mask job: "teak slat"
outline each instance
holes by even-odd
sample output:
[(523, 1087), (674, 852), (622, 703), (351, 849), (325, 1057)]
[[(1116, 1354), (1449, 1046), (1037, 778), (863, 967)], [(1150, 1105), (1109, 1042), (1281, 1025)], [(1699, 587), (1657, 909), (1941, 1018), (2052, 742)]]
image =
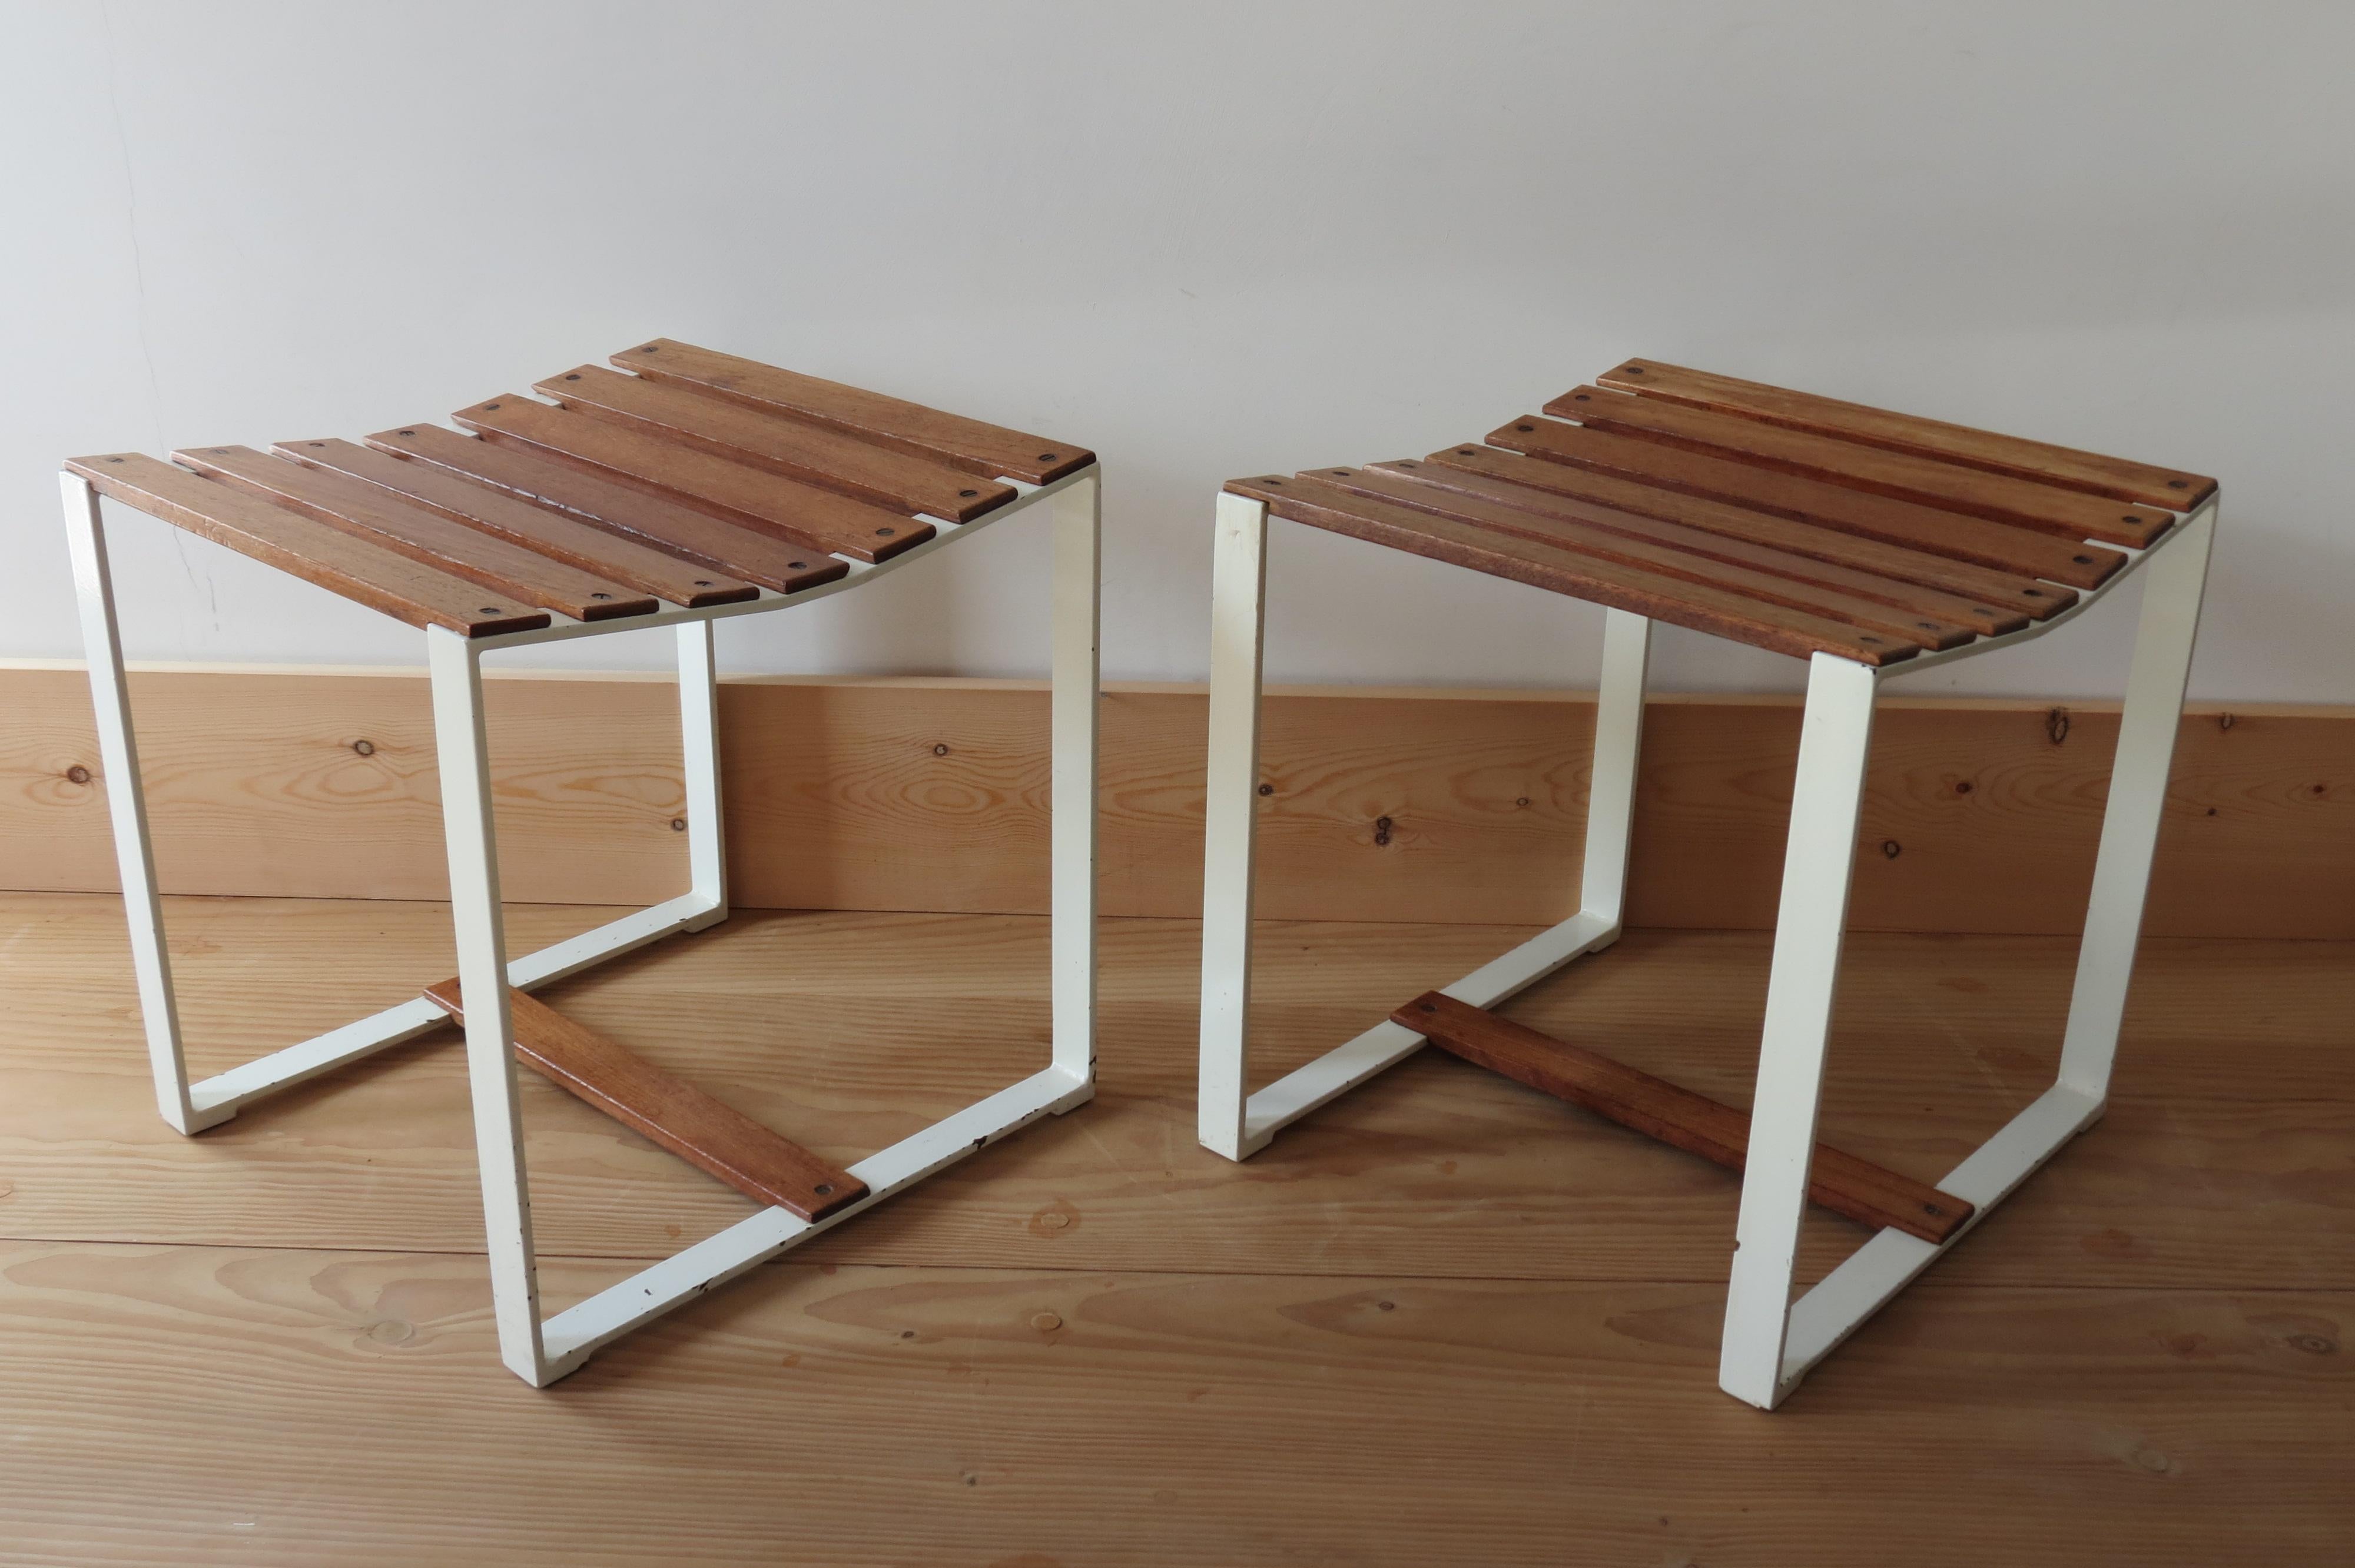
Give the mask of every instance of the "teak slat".
[(1821, 651), (1877, 667), (1921, 652), (1920, 641), (1892, 638), (1717, 588), (1389, 503), (1358, 496), (1321, 479), (1267, 477), (1229, 481), (1226, 491), (1263, 502), (1278, 516), (1801, 658)]
[(1582, 386), (1545, 404), (1545, 413), (1690, 450), (1727, 454), (1743, 461), (1867, 492), (2040, 530), (2069, 539), (2094, 539), (2137, 547), (2147, 546), (2174, 523), (2172, 513), (2060, 490), (2049, 485), (1667, 401)]
[(677, 443), (513, 395), (504, 395), (459, 411), (454, 420), (496, 444), (517, 445), (590, 470), (631, 487), (681, 501), (797, 543), (868, 562), (881, 561), (932, 538), (937, 531), (930, 524)]
[(698, 388), (743, 403), (812, 422), (896, 450), (936, 461), (972, 473), (1045, 483), (1079, 471), (1096, 461), (1090, 450), (868, 391), (667, 339), (656, 339), (610, 356), (613, 362), (644, 376)]
[(1605, 473), (1485, 447), (1448, 449), (1394, 466), (1412, 469), (1428, 483), (1461, 485), (1481, 494), (1500, 484), (1518, 492), (1536, 491), (1599, 503), (1625, 514), (1651, 517), (1942, 592), (1957, 600), (2042, 620), (2076, 601), (2076, 592), (2029, 576), (2009, 574), (1953, 558)]
[(489, 588), (584, 621), (649, 614), (658, 608), (655, 600), (398, 498), (348, 476), (300, 464), (249, 448), (237, 446), (182, 450), (173, 459), (235, 488), (277, 502), (318, 520)]
[(120, 453), (69, 459), (63, 466), (91, 481), (101, 493), (413, 626), (441, 625), (472, 638), (550, 625), (547, 611), (498, 601), (487, 590), (329, 524), (144, 454)]
[(689, 608), (743, 601), (758, 596), (753, 584), (728, 577), (579, 519), (466, 480), (424, 461), (410, 461), (341, 440), (276, 442), (272, 451), (295, 462), (344, 474), (424, 505), (447, 517), (588, 572)]
[(2213, 478), (1718, 375), (1643, 359), (1627, 363), (1596, 379), (1602, 386), (2066, 488), (2108, 498), (2185, 511), (2201, 503), (2217, 486)]
[[(1433, 991), (1397, 1009), (1391, 1018), (1454, 1054), (1736, 1171), (1745, 1166), (1751, 1116), (1625, 1065)], [(1971, 1218), (1975, 1206), (1935, 1188), (1818, 1142), (1810, 1171), (1808, 1197), (1823, 1207), (1875, 1228), (1894, 1228), (1934, 1244), (1943, 1244)]]
[(1013, 488), (777, 413), (673, 385), (587, 365), (536, 383), (533, 390), (578, 412), (904, 512), (920, 513), (964, 523), (1016, 499)]
[[(1840, 530), (2005, 572), (2051, 580), (2078, 589), (2097, 587), (2126, 564), (2126, 556), (2098, 545), (2065, 542), (2031, 531), (1581, 425), (1526, 415), (1487, 434), (1487, 444), (1557, 463), (1614, 474), (1632, 481)], [(1433, 459), (1470, 456), (1477, 448), (1461, 443)]]
[[(575, 1096), (757, 1202), (815, 1220), (867, 1195), (866, 1184), (805, 1149), (517, 990), (509, 1001), (517, 1057)], [(463, 995), (454, 978), (426, 989), (425, 997), (463, 1024)]]
[[(1421, 482), (1416, 472), (1379, 466), (1314, 471), (1313, 475), (1359, 493), (1648, 569), (1945, 649), (1970, 641), (1981, 628), (1945, 611), (1907, 608), (1905, 584), (1870, 585), (1884, 590), (1864, 596), (1828, 585), (1818, 563), (1593, 506), (1581, 506), (1529, 492), (1522, 497), (1481, 495)], [(2024, 618), (2012, 617), (2010, 630), (2025, 625)]]
[[(1810, 585), (1880, 607), (1870, 621), (1848, 612), (1836, 617), (1862, 624), (1892, 625), (1901, 630), (1924, 630), (1945, 625), (1984, 635), (1996, 635), (2024, 629), (2030, 619), (2021, 611), (1960, 598), (1902, 579), (1847, 567), (1809, 556), (1487, 477), (1412, 460), (1372, 465), (1365, 471), (1408, 482), (1413, 489), (1398, 493), (1401, 499), (1437, 509), (1447, 495), (1604, 530), (1700, 557)], [(1530, 460), (1520, 460), (1525, 470), (1542, 466)]]
[(848, 564), (826, 554), (601, 478), (573, 466), (427, 424), (380, 431), (365, 438), (369, 448), (438, 466), (474, 484), (492, 488), (582, 519), (593, 525), (743, 580), (784, 594), (844, 577)]

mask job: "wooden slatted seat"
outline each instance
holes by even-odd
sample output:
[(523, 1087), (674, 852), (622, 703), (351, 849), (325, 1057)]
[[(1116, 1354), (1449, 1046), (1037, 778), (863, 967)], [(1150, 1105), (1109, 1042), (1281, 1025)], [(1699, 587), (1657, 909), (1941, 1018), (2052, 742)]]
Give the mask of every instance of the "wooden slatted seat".
[[(1646, 360), (1632, 360), (1467, 441), (1416, 457), (1234, 479), (1220, 494), (1214, 546), (1199, 1085), (1201, 1142), (1233, 1160), (1251, 1157), (1290, 1124), (1431, 1044), (1743, 1172), (1720, 1371), (1722, 1388), (1770, 1409), (1823, 1357), (2102, 1112), (2116, 1045), (2220, 503), (2214, 479)], [(1269, 517), (1317, 527), (1606, 607), (1577, 911), (1466, 976), (1256, 1089), (1249, 1075), (1254, 824), (1273, 788), (1261, 779), (1259, 733)], [(1852, 1158), (1814, 1138), (1879, 683), (2037, 637), (2074, 619), (2134, 575), (2144, 578), (2140, 622), (2060, 1069), (2053, 1086), (1934, 1186)], [(1621, 936), (1653, 621), (1808, 660), (1808, 682), (1753, 1112), (1748, 1115), (1503, 1019), (1489, 1009)], [(1796, 1301), (1791, 1294), (1799, 1226), (1809, 1199), (1879, 1229), (1850, 1258)]]
[(1828, 652), (1878, 667), (2018, 630), (2067, 610), (2215, 492), (2212, 479), (1634, 360), (1470, 443), (1393, 461), (1234, 479), (1226, 490), (1268, 505), (1273, 514), (1795, 656)]
[[(68, 524), (150, 1057), (163, 1116), (185, 1134), (225, 1121), (246, 1104), (454, 1020), (465, 1029), (502, 1360), (536, 1386), (571, 1372), (601, 1345), (1039, 1118), (1072, 1109), (1093, 1095), (1095, 745), (1100, 526), (1095, 456), (1087, 449), (663, 338), (534, 381), (535, 397), (495, 395), (453, 416), (472, 433), (412, 422), (353, 441), (329, 438), (73, 458), (64, 465)], [(1043, 503), (1052, 520), (1052, 1056), (1047, 1067), (843, 1170), (545, 1006), (530, 991), (659, 938), (705, 929), (727, 916), (714, 621), (812, 603)], [(461, 971), (414, 1000), (201, 1081), (191, 1082), (181, 1043), (124, 674), (100, 497), (160, 518), (424, 631)], [(480, 662), (487, 653), (530, 643), (655, 627), (676, 636), (681, 716), (687, 892), (533, 954), (505, 956)], [(609, 1116), (764, 1205), (759, 1213), (549, 1319), (540, 1318), (513, 1074), (517, 1056)]]
[(1016, 499), (1009, 482), (1048, 483), (1093, 464), (1090, 450), (665, 339), (613, 356), (643, 375), (582, 365), (534, 384), (548, 402), (512, 395), (487, 399), (454, 415), (476, 438), (422, 424), (372, 435), (366, 448), (331, 440), (184, 449), (171, 455), (179, 471), (126, 453), (72, 459), (65, 465), (104, 494), (420, 627), (437, 623), (482, 637), (550, 624), (546, 610), (584, 621), (653, 614), (663, 601), (693, 609), (837, 582), (856, 564), (879, 564), (934, 539), (934, 519), (964, 524)]

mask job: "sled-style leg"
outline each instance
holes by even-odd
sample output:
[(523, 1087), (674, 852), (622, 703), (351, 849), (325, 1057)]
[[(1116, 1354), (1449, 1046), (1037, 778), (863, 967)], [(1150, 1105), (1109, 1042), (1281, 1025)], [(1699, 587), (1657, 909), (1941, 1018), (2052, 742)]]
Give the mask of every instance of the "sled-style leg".
[(1805, 1212), (1825, 1056), (1835, 1000), (1871, 729), (1876, 678), (1873, 669), (1820, 652), (1812, 662), (1791, 811), (1748, 1151), (1721, 1355), (1721, 1383), (1729, 1393), (1765, 1408), (1776, 1403), (1798, 1236)]

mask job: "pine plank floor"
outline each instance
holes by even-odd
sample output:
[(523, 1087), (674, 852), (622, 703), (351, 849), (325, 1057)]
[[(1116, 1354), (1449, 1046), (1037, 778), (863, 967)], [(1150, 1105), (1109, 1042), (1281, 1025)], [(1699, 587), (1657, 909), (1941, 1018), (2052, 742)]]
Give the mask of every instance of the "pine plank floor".
[[(1099, 1099), (991, 1150), (533, 1392), (496, 1365), (460, 1051), (444, 1031), (181, 1140), (155, 1118), (115, 899), (0, 895), (0, 1563), (243, 1563), (1392, 1564), (2347, 1563), (2355, 1548), (2355, 943), (2176, 940), (2147, 943), (2110, 1114), (1768, 1416), (1716, 1393), (1713, 1362), (1737, 1189), (1726, 1172), (1435, 1053), (1416, 1058), (1232, 1167), (1193, 1143), (1194, 929), (1188, 921), (1107, 922)], [(1018, 916), (753, 913), (542, 994), (828, 1157), (851, 1160), (1036, 1066), (1045, 1056), (1044, 921)], [(1931, 1180), (2050, 1078), (2073, 951), (2052, 938), (1856, 938), (1824, 1108), (1827, 1137)], [(169, 923), (193, 1056), (208, 1072), (400, 999), (450, 970), (445, 912), (427, 904), (178, 899)], [(1761, 933), (1638, 932), (1518, 1001), (1513, 1014), (1734, 1103), (1747, 1103), (1769, 938)], [(750, 1202), (526, 1074), (534, 1208), (551, 1308), (751, 1212)], [(1272, 1076), (1521, 936), (1516, 927), (1279, 924), (1263, 927), (1257, 1076)], [(524, 905), (509, 912), (517, 948), (595, 924), (605, 911)], [(1818, 1275), (1863, 1233), (1816, 1215), (1805, 1266)]]

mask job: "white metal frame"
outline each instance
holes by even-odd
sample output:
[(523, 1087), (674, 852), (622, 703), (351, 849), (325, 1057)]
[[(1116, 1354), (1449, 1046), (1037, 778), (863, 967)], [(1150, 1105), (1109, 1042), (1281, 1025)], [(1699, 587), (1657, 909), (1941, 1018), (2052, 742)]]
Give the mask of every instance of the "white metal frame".
[[(2066, 611), (2023, 630), (1876, 669), (1819, 652), (1811, 664), (1721, 1359), (1721, 1386), (1744, 1402), (1770, 1410), (1819, 1361), (2103, 1111), (2133, 965), (2220, 503), (2214, 495)], [(1942, 1245), (1885, 1228), (1796, 1302), (1791, 1293), (1844, 931), (1875, 699), (1882, 681), (2046, 635), (2139, 574), (2145, 592), (2057, 1083), (1936, 1184), (1977, 1206), (1973, 1220)], [(1426, 1038), (1386, 1021), (1254, 1093), (1248, 1092), (1248, 1007), (1265, 577), (1266, 506), (1241, 496), (1220, 495), (1215, 535), (1199, 1109), (1201, 1142), (1233, 1160), (1257, 1153), (1279, 1129), (1419, 1050)], [(1620, 936), (1650, 622), (1614, 609), (1606, 621), (1580, 912), (1445, 988), (1444, 993), (1485, 1009)]]
[[(763, 589), (756, 600), (586, 623), (558, 615), (548, 628), (471, 639), (437, 626), (426, 630), (459, 974), (467, 999), (465, 1038), (501, 1359), (519, 1378), (541, 1387), (578, 1368), (600, 1347), (1044, 1116), (1069, 1111), (1093, 1097), (1100, 586), (1100, 470), (1095, 464), (1041, 487), (1006, 478), (1018, 498), (964, 525), (929, 516), (937, 536), (881, 564), (851, 562), (846, 577), (787, 596)], [(805, 605), (898, 568), (1043, 502), (1051, 512), (1051, 1061), (1047, 1067), (849, 1167), (868, 1195), (814, 1223), (770, 1207), (547, 1319), (541, 1318), (517, 1094), (508, 987), (532, 991), (676, 932), (701, 930), (727, 917), (712, 622)], [(512, 960), (506, 959), (482, 693), (482, 658), (497, 650), (658, 626), (674, 627), (677, 642), (690, 888), (686, 894)], [(249, 1103), (442, 1025), (448, 1016), (421, 996), (198, 1082), (188, 1080), (162, 918), (99, 497), (88, 481), (67, 471), (61, 488), (146, 1039), (163, 1118), (190, 1135), (228, 1119)]]

